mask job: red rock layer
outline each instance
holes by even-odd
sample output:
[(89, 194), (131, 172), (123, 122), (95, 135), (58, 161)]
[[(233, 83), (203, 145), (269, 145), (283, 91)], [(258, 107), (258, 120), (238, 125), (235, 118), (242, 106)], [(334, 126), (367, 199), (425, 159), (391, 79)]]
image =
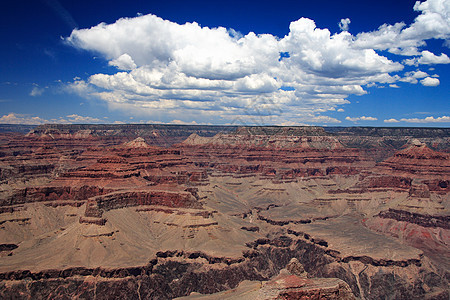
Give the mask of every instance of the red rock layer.
[(272, 300), (273, 299), (284, 299), (288, 300), (301, 299), (334, 299), (347, 300), (356, 299), (348, 285), (343, 280), (328, 278), (305, 278), (294, 275), (281, 274), (265, 284), (263, 288), (259, 292), (258, 296), (262, 299)]
[(435, 151), (417, 141), (413, 144), (405, 149), (399, 151), (389, 158), (379, 164), (379, 168), (381, 172), (396, 174), (403, 174), (415, 178), (434, 178), (438, 177), (450, 179), (450, 154)]
[(206, 138), (192, 135), (182, 144), (175, 146), (199, 166), (211, 168), (223, 172), (245, 174), (258, 174), (281, 179), (292, 179), (297, 177), (314, 176), (323, 176), (335, 174), (354, 175), (365, 169), (372, 167), (374, 163), (363, 156), (360, 150), (343, 148), (336, 138), (327, 136), (307, 136), (303, 137), (295, 136), (239, 135), (229, 135), (219, 134), (212, 138)]
[(450, 155), (445, 153), (432, 150), (425, 145), (417, 141), (413, 141), (413, 144), (404, 149), (397, 152), (391, 157), (377, 164), (375, 168), (369, 169), (361, 173), (360, 180), (353, 188), (342, 191), (338, 190), (330, 191), (331, 193), (350, 192), (358, 192), (363, 193), (375, 189), (388, 189), (400, 191), (408, 191), (410, 197), (421, 198), (430, 198), (431, 193), (436, 193), (441, 195), (445, 195), (450, 192)]
[(117, 208), (147, 205), (160, 205), (170, 207), (197, 208), (201, 208), (201, 206), (190, 192), (178, 191), (171, 191), (145, 190), (147, 191), (116, 192), (107, 195), (99, 196), (93, 199), (96, 201), (99, 208), (104, 210), (119, 209)]

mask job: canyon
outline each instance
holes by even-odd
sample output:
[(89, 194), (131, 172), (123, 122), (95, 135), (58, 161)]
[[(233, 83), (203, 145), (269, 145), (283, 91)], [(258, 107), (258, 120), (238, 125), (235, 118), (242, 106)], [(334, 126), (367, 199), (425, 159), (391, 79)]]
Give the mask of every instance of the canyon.
[(82, 298), (91, 299), (133, 299), (448, 299), (450, 274), (450, 128), (294, 127), (260, 126), (149, 125), (139, 124), (111, 125), (69, 125), (52, 124), (36, 126), (0, 126), (0, 299)]

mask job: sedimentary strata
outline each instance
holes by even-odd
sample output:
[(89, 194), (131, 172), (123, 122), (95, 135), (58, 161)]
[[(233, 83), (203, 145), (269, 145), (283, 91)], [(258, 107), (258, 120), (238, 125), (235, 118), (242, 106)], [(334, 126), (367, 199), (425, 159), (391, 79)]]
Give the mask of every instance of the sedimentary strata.
[(238, 299), (245, 295), (261, 299), (320, 297), (340, 299), (447, 299), (450, 260), (449, 195), (449, 129), (275, 127), (172, 126), (158, 125), (42, 125), (27, 133), (0, 133), (0, 298), (126, 298), (171, 299), (177, 297), (219, 299), (226, 294)]

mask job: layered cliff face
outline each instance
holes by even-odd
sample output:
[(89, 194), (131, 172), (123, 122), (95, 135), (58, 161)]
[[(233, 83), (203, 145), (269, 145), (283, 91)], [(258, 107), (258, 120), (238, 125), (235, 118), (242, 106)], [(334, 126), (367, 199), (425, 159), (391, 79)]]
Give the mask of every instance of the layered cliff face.
[(421, 179), (433, 178), (446, 178), (450, 177), (450, 154), (432, 150), (425, 144), (417, 140), (412, 140), (410, 144), (404, 149), (397, 152), (391, 157), (379, 164), (381, 171), (386, 173), (401, 174)]
[[(242, 127), (238, 128), (152, 125), (114, 127), (110, 125), (87, 125), (65, 126), (40, 126), (27, 135), (6, 133), (0, 137), (0, 279), (0, 298), (131, 298), (168, 299), (179, 297), (217, 299), (297, 299), (302, 297), (336, 299), (448, 299), (449, 259), (449, 149), (445, 148), (446, 131), (388, 130), (332, 130), (314, 127)], [(394, 141), (388, 151), (362, 143), (387, 141), (386, 136)]]
[(85, 137), (91, 137), (109, 140), (118, 140), (121, 142), (129, 141), (140, 137), (154, 145), (167, 147), (173, 144), (184, 141), (190, 134), (197, 133), (203, 136), (213, 136), (220, 132), (231, 132), (236, 130), (237, 126), (209, 126), (173, 125), (141, 124), (107, 125), (105, 124), (91, 125), (81, 125), (48, 124), (36, 127), (28, 133), (28, 136), (34, 136), (45, 137), (51, 139), (69, 139)]
[[(344, 148), (336, 137), (311, 135), (307, 136), (294, 136), (289, 134), (275, 135), (248, 134), (239, 130), (234, 134), (219, 134), (211, 138), (203, 137), (193, 134), (181, 144), (174, 147), (182, 149), (185, 154), (189, 156), (198, 164), (222, 171), (238, 174), (253, 174), (258, 173), (274, 180), (291, 180), (298, 177), (321, 176), (326, 176), (334, 174), (353, 175), (373, 166), (374, 162), (369, 159), (357, 149)], [(313, 129), (308, 133), (313, 134)], [(322, 134), (321, 130), (316, 134)]]
[(325, 130), (329, 133), (338, 136), (341, 143), (347, 147), (362, 149), (371, 157), (378, 162), (382, 161), (393, 155), (405, 145), (409, 143), (413, 140), (418, 140), (430, 147), (441, 152), (450, 152), (450, 128), (410, 128), (406, 127), (394, 128), (364, 127), (326, 127)]
[(363, 220), (364, 225), (373, 230), (395, 237), (412, 246), (421, 249), (448, 267), (449, 263), (450, 229), (447, 224), (449, 220), (449, 203), (450, 157), (448, 153), (435, 151), (422, 142), (413, 139), (394, 155), (379, 163), (372, 169), (362, 174), (360, 181), (351, 188), (342, 193), (351, 192), (365, 194), (383, 191), (387, 195), (380, 204), (385, 204), (384, 208), (378, 206), (374, 213)]

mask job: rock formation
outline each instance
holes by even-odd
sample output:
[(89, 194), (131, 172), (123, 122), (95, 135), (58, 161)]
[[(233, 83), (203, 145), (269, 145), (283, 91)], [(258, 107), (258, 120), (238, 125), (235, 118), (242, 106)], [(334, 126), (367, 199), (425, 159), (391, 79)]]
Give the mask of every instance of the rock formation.
[(178, 297), (220, 299), (449, 299), (450, 261), (449, 195), (450, 174), (449, 155), (450, 133), (448, 129), (389, 128), (250, 127), (155, 125), (42, 125), (25, 134), (22, 128), (7, 127), (0, 137), (0, 298), (122, 298), (170, 299)]

